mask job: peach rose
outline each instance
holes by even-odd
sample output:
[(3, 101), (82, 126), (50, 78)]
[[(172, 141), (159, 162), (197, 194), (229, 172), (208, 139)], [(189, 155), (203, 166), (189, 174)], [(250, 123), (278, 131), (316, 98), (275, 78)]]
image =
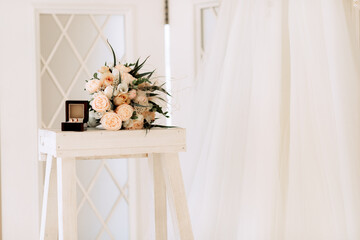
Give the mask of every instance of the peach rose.
[(109, 99), (103, 94), (97, 94), (94, 99), (91, 103), (91, 105), (94, 110), (98, 112), (104, 112), (110, 109), (111, 105)]
[(139, 129), (143, 129), (144, 125), (144, 121), (142, 120), (137, 120), (137, 119), (133, 121), (133, 124), (132, 129), (136, 130)]
[(91, 93), (94, 93), (98, 91), (101, 87), (101, 81), (96, 79), (95, 79), (88, 81), (85, 86), (86, 90)]
[(112, 85), (113, 85), (115, 77), (114, 76), (114, 75), (109, 72), (105, 72), (107, 73), (102, 74), (101, 79), (100, 79), (104, 86), (106, 87)]
[(132, 116), (134, 111), (133, 107), (127, 104), (123, 104), (119, 106), (115, 109), (115, 111), (120, 117), (123, 121), (125, 121), (129, 120)]
[(128, 121), (124, 122), (124, 125), (125, 129), (130, 130), (134, 130), (143, 129), (144, 125), (144, 117), (141, 115), (137, 115), (138, 117), (138, 119), (129, 119)]
[(112, 130), (115, 131), (121, 129), (122, 125), (122, 121), (120, 117), (116, 113), (112, 112), (108, 112), (106, 113), (105, 113), (103, 117), (102, 117), (100, 121), (103, 127), (108, 130)]
[(130, 100), (127, 93), (122, 93), (120, 94), (115, 97), (114, 96), (113, 102), (115, 106), (117, 106), (121, 105), (125, 103), (129, 104), (130, 102)]
[(129, 91), (129, 97), (131, 100), (136, 98), (137, 94), (135, 89), (133, 89)]
[(109, 67), (105, 66), (103, 66), (97, 71), (102, 74), (109, 72)]
[(133, 119), (129, 119), (129, 120), (123, 122), (123, 125), (125, 129), (130, 129), (128, 128), (132, 127), (133, 123)]
[(135, 78), (130, 74), (126, 72), (121, 72), (121, 82), (124, 83), (129, 84), (133, 82), (136, 78)]
[(148, 123), (150, 123), (154, 121), (155, 121), (155, 112), (147, 111), (143, 113), (143, 115), (145, 119)]
[(126, 67), (122, 64), (119, 64), (114, 67), (120, 72), (122, 72), (129, 73), (132, 69), (130, 67)]

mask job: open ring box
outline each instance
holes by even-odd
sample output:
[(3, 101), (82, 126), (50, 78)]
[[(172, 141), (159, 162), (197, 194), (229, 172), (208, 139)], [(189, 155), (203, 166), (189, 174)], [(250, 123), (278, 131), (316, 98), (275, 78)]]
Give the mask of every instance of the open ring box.
[(65, 102), (66, 106), (65, 108), (66, 114), (66, 122), (62, 122), (61, 126), (61, 130), (64, 131), (85, 131), (87, 128), (87, 124), (89, 116), (88, 105), (88, 101), (76, 100), (69, 100)]

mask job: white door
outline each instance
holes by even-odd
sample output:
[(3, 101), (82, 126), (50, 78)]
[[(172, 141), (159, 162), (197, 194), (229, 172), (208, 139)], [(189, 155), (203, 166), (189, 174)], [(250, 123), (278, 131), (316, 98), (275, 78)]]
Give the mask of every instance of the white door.
[[(0, 25), (2, 32), (7, 32), (7, 36), (1, 39), (1, 68), (17, 72), (16, 85), (16, 95), (21, 97), (22, 101), (15, 101), (10, 107), (2, 100), (1, 130), (1, 138), (5, 139), (2, 150), (2, 169), (3, 217), (3, 239), (38, 239), (39, 225), (39, 207), (41, 203), (38, 193), (42, 191), (38, 184), (37, 128), (42, 127), (60, 127), (60, 122), (64, 120), (63, 104), (66, 99), (86, 99), (83, 89), (84, 81), (106, 61), (111, 61), (111, 55), (104, 41), (107, 37), (116, 50), (119, 58), (130, 61), (149, 56), (148, 67), (157, 69), (158, 75), (164, 76), (164, 21), (163, 0), (148, 1), (144, 0), (94, 0), (90, 2), (85, 0), (76, 1), (76, 4), (62, 4), (61, 1), (45, 0), (40, 5), (34, 0), (20, 0), (18, 1), (1, 1), (0, 6), (2, 12)], [(139, 239), (136, 234), (138, 225), (136, 216), (141, 216), (141, 210), (133, 211), (128, 207), (135, 206), (131, 202), (138, 190), (132, 188), (127, 160), (117, 163), (113, 161), (99, 162), (78, 162), (79, 194), (79, 239)], [(13, 99), (13, 93), (1, 89), (1, 99)], [(3, 76), (10, 79), (12, 75), (8, 70)], [(131, 175), (135, 182), (137, 172)], [(84, 197), (87, 192), (90, 199)], [(138, 168), (143, 166), (133, 166)]]

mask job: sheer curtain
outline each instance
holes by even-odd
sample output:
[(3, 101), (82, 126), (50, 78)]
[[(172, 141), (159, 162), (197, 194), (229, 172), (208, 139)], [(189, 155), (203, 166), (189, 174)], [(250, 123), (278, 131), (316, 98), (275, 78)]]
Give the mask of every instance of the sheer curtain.
[(360, 150), (360, 61), (350, 24), (347, 18), (348, 9), (345, 0), (223, 0), (219, 16), (216, 36), (202, 75), (195, 90), (196, 105), (194, 109), (195, 124), (189, 125), (189, 152), (186, 157), (193, 159), (196, 168), (189, 197), (192, 217), (196, 239), (230, 239), (261, 240), (302, 239), (331, 240), (360, 239)]

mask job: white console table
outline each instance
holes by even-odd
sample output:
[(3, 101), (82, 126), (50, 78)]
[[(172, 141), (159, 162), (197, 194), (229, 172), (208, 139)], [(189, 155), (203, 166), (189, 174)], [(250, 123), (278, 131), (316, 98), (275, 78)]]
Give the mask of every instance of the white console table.
[[(84, 132), (64, 132), (57, 130), (43, 129), (39, 130), (39, 150), (42, 155), (47, 155), (41, 221), (40, 240), (51, 238), (45, 231), (48, 206), (58, 205), (58, 226), (52, 222), (48, 222), (48, 227), (58, 234), (58, 240), (77, 240), (76, 187), (76, 160), (120, 158), (141, 158), (145, 157), (153, 159), (155, 210), (155, 231), (156, 239), (167, 239), (167, 213), (166, 204), (168, 199), (170, 208), (179, 237), (183, 240), (192, 240), (193, 236), (182, 176), (177, 152), (185, 151), (186, 145), (185, 129), (175, 128), (173, 129), (153, 129), (146, 134), (145, 130), (119, 131), (110, 131), (94, 129), (89, 129)], [(56, 158), (56, 171), (51, 172), (53, 158)], [(51, 194), (57, 188), (57, 194)]]

